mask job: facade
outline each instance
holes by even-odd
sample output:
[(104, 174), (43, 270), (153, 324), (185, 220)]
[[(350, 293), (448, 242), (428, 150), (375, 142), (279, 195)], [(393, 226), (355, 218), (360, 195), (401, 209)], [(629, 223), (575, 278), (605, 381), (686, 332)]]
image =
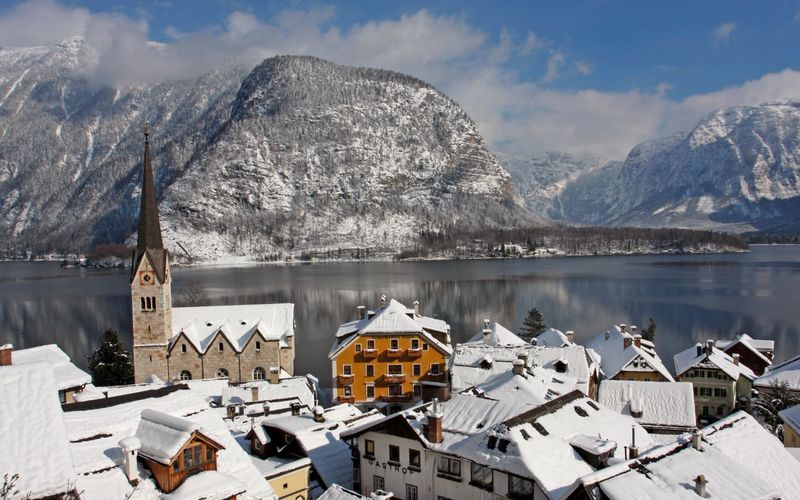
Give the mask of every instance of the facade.
[(134, 252), (130, 279), (135, 383), (154, 381), (153, 377), (163, 381), (218, 377), (225, 377), (234, 382), (267, 379), (270, 370), (284, 370), (290, 374), (294, 372), (294, 329), (293, 304), (271, 304), (172, 308), (170, 257), (163, 245), (157, 206), (148, 131), (146, 129), (142, 189), (137, 244)]
[(695, 413), (700, 421), (712, 421), (728, 415), (738, 409), (747, 408), (752, 397), (752, 385), (755, 375), (749, 368), (740, 363), (737, 354), (730, 356), (714, 346), (714, 342), (710, 340), (704, 345), (699, 343), (692, 347), (675, 355), (675, 368), (679, 381), (692, 383), (695, 401)]
[(774, 352), (774, 341), (765, 339), (755, 339), (744, 333), (740, 333), (735, 340), (717, 341), (715, 345), (729, 355), (738, 354), (741, 363), (747, 366), (758, 376), (762, 375), (772, 363)]
[(311, 461), (306, 458), (293, 461), (275, 468), (265, 474), (265, 477), (269, 482), (273, 490), (277, 496), (278, 500), (308, 500), (310, 497), (310, 478)]
[(614, 325), (614, 327), (586, 343), (586, 347), (596, 352), (601, 357), (601, 369), (605, 378), (617, 380), (673, 382), (673, 378), (658, 355), (652, 342), (642, 339), (635, 326), (628, 328), (626, 324)]
[(410, 309), (393, 299), (387, 303), (383, 297), (381, 307), (374, 311), (367, 311), (362, 305), (359, 309), (359, 319), (341, 325), (337, 332), (335, 341), (329, 355), (332, 364), (333, 394), (336, 401), (369, 405), (388, 404), (391, 412), (415, 401), (429, 400), (434, 397), (445, 399), (449, 396), (448, 361), (452, 353), (450, 342), (449, 326), (446, 322), (419, 314), (418, 306)]
[(779, 412), (779, 416), (784, 423), (783, 428), (784, 437), (783, 442), (785, 447), (795, 448), (800, 447), (800, 405), (796, 405)]

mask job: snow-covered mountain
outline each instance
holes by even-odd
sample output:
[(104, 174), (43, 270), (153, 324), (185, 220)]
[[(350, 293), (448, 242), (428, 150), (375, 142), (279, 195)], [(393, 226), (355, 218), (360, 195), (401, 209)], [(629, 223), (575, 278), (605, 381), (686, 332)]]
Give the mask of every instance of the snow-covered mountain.
[(232, 67), (193, 80), (116, 88), (96, 88), (85, 77), (96, 62), (95, 50), (78, 38), (54, 47), (0, 50), (0, 231), (7, 249), (86, 250), (99, 243), (123, 241), (131, 236), (137, 215), (143, 123), (151, 122), (154, 159), (165, 235), (170, 244), (206, 261), (234, 254), (256, 259), (272, 252), (367, 247), (395, 250), (410, 246), (421, 230), (454, 227), (505, 226), (532, 219), (512, 191), (511, 178), (488, 150), (474, 123), (457, 104), (423, 81), (392, 72), (341, 66), (311, 57), (275, 57), (250, 70)]
[(641, 144), (633, 149), (623, 164), (611, 163), (578, 177), (564, 188), (560, 196), (565, 220), (582, 223), (660, 227), (713, 228), (737, 231), (800, 231), (800, 101), (727, 108), (706, 116), (691, 132)]

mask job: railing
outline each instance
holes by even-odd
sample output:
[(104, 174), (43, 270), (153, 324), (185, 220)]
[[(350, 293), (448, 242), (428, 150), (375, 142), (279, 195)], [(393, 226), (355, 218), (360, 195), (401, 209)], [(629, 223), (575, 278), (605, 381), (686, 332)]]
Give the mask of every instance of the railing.
[(380, 398), (387, 402), (407, 402), (412, 401), (413, 397), (409, 394), (400, 394), (398, 395), (387, 395)]
[(338, 403), (354, 403), (356, 399), (352, 396), (339, 396), (336, 398)]
[(362, 358), (365, 359), (373, 359), (377, 358), (379, 352), (375, 349), (366, 349), (362, 351), (361, 352)]
[(422, 349), (420, 348), (415, 349), (409, 348), (407, 352), (408, 357), (413, 358), (417, 358), (421, 356), (422, 356)]
[(426, 380), (438, 382), (445, 382), (446, 380), (446, 372), (441, 372), (437, 374), (429, 373), (425, 376)]
[(401, 383), (405, 382), (406, 378), (406, 374), (385, 374), (383, 377), (385, 382), (388, 383)]
[(337, 378), (338, 383), (341, 384), (352, 384), (354, 380), (354, 375), (350, 374), (348, 375), (339, 375)]
[(389, 359), (390, 358), (394, 359), (402, 357), (403, 351), (399, 349), (390, 349), (386, 351), (386, 354)]

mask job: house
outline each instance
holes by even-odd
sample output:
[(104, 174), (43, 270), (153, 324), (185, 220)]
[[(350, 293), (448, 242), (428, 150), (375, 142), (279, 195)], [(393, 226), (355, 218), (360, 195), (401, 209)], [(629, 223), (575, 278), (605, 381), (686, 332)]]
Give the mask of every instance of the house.
[(70, 451), (70, 446), (57, 393), (56, 382), (52, 365), (44, 361), (0, 366), (0, 450), (0, 477), (7, 479), (17, 475), (7, 499), (24, 499), (56, 498), (64, 495), (77, 494), (76, 483), (78, 478)]
[(774, 340), (762, 339), (755, 339), (744, 333), (739, 333), (736, 339), (730, 340), (718, 340), (715, 345), (729, 355), (739, 354), (740, 362), (747, 366), (757, 375), (761, 376), (772, 363), (774, 352)]
[(598, 354), (601, 359), (601, 368), (604, 378), (618, 380), (663, 381), (673, 382), (674, 380), (655, 350), (654, 344), (642, 338), (635, 326), (628, 328), (626, 324), (615, 325), (609, 330), (587, 342), (585, 346)]
[(754, 381), (753, 386), (761, 392), (768, 392), (772, 389), (772, 384), (781, 384), (785, 383), (789, 389), (800, 398), (800, 354), (786, 361), (772, 366), (761, 376)]
[(399, 498), (459, 498), (482, 499), (507, 498), (567, 498), (578, 486), (580, 477), (606, 467), (612, 457), (619, 459), (624, 456), (633, 436), (639, 446), (646, 449), (654, 445), (645, 430), (630, 418), (602, 407), (576, 390), (544, 404), (532, 404), (524, 393), (517, 398), (496, 399), (468, 392), (455, 394), (450, 400), (440, 403), (436, 401), (410, 409), (342, 434), (341, 438), (352, 441), (355, 484), (354, 489), (365, 495), (381, 490), (394, 492)]
[[(63, 417), (72, 458), (77, 475), (75, 486), (84, 500), (134, 497), (140, 499), (224, 499), (234, 497), (277, 498), (270, 485), (232, 435), (222, 417), (210, 406), (207, 397), (183, 384), (177, 384), (150, 390), (142, 390), (65, 406)], [(170, 494), (166, 491), (177, 486)]]
[(485, 318), (483, 330), (471, 338), (466, 344), (480, 343), (494, 347), (504, 346), (509, 347), (529, 347), (531, 344), (510, 331), (500, 324), (496, 322), (492, 322)]
[(729, 355), (714, 346), (714, 340), (709, 340), (704, 344), (698, 344), (674, 355), (675, 369), (680, 382), (692, 382), (695, 400), (695, 413), (699, 419), (707, 421), (723, 417), (738, 409), (747, 407), (752, 397), (752, 385), (756, 375), (746, 366), (740, 363), (738, 354)]
[(618, 380), (602, 380), (599, 386), (598, 402), (610, 409), (629, 416), (635, 420), (652, 435), (662, 435), (671, 436), (691, 431), (696, 425), (693, 384), (685, 382), (653, 382)]
[(11, 344), (0, 345), (0, 366), (15, 365), (44, 362), (52, 367), (59, 399), (62, 404), (68, 404), (75, 401), (75, 396), (82, 391), (92, 380), (91, 376), (73, 364), (69, 356), (55, 344), (46, 345), (25, 349), (14, 350)]
[(164, 248), (157, 205), (148, 131), (146, 127), (140, 210), (136, 249), (134, 251), (130, 276), (134, 367), (135, 382), (140, 383), (150, 380), (154, 376), (163, 381), (178, 379), (185, 381), (197, 378), (226, 377), (235, 382), (266, 379), (270, 371), (283, 369), (292, 375), (294, 368), (294, 304), (264, 304), (173, 308), (169, 251)]
[(399, 411), (403, 406), (415, 401), (427, 401), (434, 397), (446, 399), (449, 395), (448, 361), (453, 352), (450, 343), (450, 327), (445, 321), (425, 316), (420, 313), (418, 301), (412, 310), (394, 299), (387, 301), (384, 295), (379, 308), (367, 311), (364, 306), (358, 306), (358, 319), (340, 325), (328, 357), (331, 361), (334, 400), (341, 403), (355, 403), (378, 407), (388, 406), (389, 411)]
[(738, 412), (690, 435), (685, 435), (675, 442), (646, 452), (631, 460), (613, 465), (582, 478), (582, 489), (571, 498), (604, 499), (688, 499), (697, 498), (754, 499), (800, 498), (800, 462), (790, 455), (773, 436), (748, 414)]
[(784, 438), (784, 446), (794, 448), (800, 447), (800, 405), (796, 405), (779, 412), (779, 416), (783, 422)]
[(535, 345), (545, 347), (567, 347), (575, 344), (574, 338), (575, 334), (573, 330), (569, 330), (565, 333), (553, 328), (548, 328), (548, 329), (535, 338)]

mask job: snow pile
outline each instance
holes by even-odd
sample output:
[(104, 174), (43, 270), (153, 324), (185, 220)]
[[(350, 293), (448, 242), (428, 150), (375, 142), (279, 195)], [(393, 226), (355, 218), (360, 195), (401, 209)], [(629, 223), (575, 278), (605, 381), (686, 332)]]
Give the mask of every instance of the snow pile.
[(193, 436), (195, 432), (200, 431), (200, 427), (193, 422), (151, 409), (144, 409), (141, 414), (139, 425), (134, 435), (141, 441), (141, 455), (145, 456), (165, 465), (169, 464), (172, 459)]

